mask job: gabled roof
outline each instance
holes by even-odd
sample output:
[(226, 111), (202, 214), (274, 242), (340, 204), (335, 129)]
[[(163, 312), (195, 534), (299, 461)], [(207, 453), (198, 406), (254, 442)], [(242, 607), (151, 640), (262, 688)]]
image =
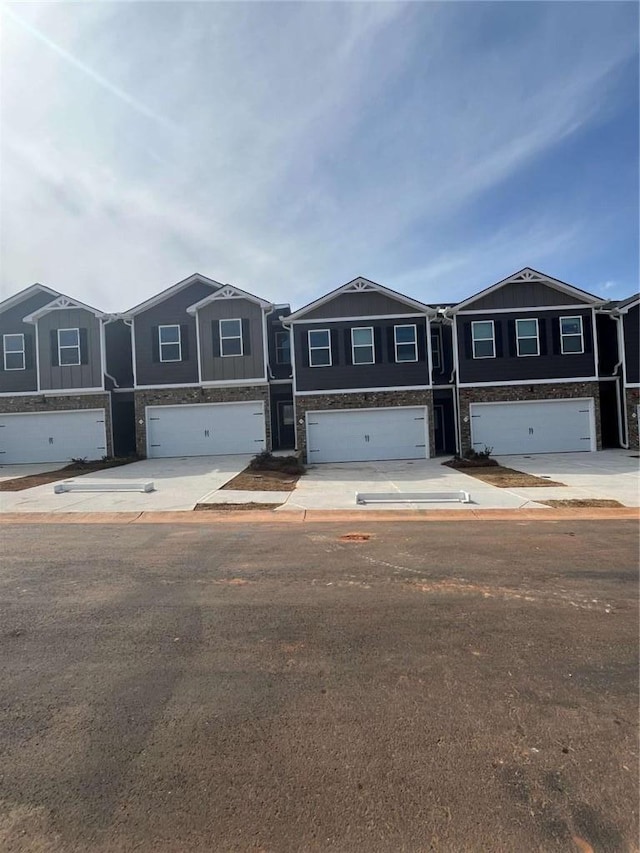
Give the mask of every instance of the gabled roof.
[(30, 323), (34, 323), (43, 316), (53, 311), (59, 310), (82, 309), (91, 313), (98, 318), (105, 318), (111, 316), (92, 307), (64, 295), (60, 294), (57, 298), (46, 304), (23, 318), (23, 322)]
[(258, 304), (263, 308), (271, 308), (272, 304), (254, 295), (229, 284), (226, 284), (210, 295), (187, 307), (187, 313), (195, 315), (198, 310), (215, 301), (221, 301), (233, 299), (245, 299)]
[(40, 292), (56, 297), (60, 293), (39, 283), (35, 283), (28, 287), (0, 302), (0, 311), (4, 311), (8, 310), (22, 301)]
[(143, 302), (124, 312), (121, 316), (125, 318), (130, 318), (162, 302), (176, 293), (196, 282), (207, 284), (216, 289), (223, 287), (221, 283), (197, 273), (195, 273), (180, 281)]
[(637, 306), (640, 302), (640, 293), (637, 293), (617, 303), (616, 308), (617, 311), (622, 314), (626, 314), (631, 309)]
[(298, 320), (310, 312), (322, 306), (341, 294), (359, 292), (377, 292), (403, 303), (412, 309), (416, 309), (422, 313), (435, 313), (432, 307), (383, 286), (363, 277), (357, 277), (338, 288), (328, 293), (287, 316), (287, 322)]
[(471, 304), (497, 290), (510, 284), (533, 283), (540, 283), (564, 293), (575, 297), (580, 300), (592, 305), (602, 305), (607, 301), (587, 292), (528, 267), (527, 267), (496, 283), (474, 294), (463, 301), (456, 304), (448, 313), (454, 314)]

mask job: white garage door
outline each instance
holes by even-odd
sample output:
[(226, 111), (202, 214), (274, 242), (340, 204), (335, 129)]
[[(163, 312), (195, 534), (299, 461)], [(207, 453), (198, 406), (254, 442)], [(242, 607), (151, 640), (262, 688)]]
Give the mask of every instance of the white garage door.
[(0, 415), (0, 464), (54, 462), (68, 462), (72, 458), (99, 459), (107, 453), (105, 421), (105, 411), (101, 409), (90, 410)]
[(307, 453), (309, 462), (342, 462), (426, 458), (428, 453), (427, 409), (423, 407), (409, 408), (386, 408), (307, 412)]
[(495, 455), (582, 451), (595, 450), (594, 405), (593, 397), (582, 399), (502, 403), (479, 403), (470, 405), (472, 447), (478, 451), (491, 446)]
[(204, 456), (211, 455), (242, 454), (246, 453), (257, 454), (266, 448), (264, 404), (260, 401), (253, 402), (146, 407), (148, 457)]

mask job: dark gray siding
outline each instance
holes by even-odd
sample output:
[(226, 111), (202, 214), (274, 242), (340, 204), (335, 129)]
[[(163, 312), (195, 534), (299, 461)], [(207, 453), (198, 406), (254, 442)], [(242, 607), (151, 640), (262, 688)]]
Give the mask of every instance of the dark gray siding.
[[(429, 386), (429, 380), (426, 348), (427, 344), (427, 322), (425, 317), (418, 316), (404, 320), (375, 320), (370, 323), (374, 328), (374, 338), (376, 345), (376, 363), (369, 365), (351, 365), (350, 329), (363, 324), (362, 322), (328, 322), (324, 324), (294, 324), (296, 391), (321, 391), (326, 390), (414, 386), (418, 385)], [(396, 363), (394, 359), (393, 325), (414, 324), (418, 326), (418, 361), (411, 363)], [(329, 327), (332, 334), (332, 367), (309, 367), (307, 331)]]
[(466, 305), (464, 310), (478, 310), (502, 308), (517, 308), (574, 304), (579, 304), (587, 301), (576, 296), (568, 294), (540, 282), (524, 282), (520, 283), (509, 283), (482, 297)]
[(621, 358), (618, 353), (618, 325), (616, 320), (609, 314), (597, 314), (596, 319), (598, 346), (598, 375), (603, 376), (611, 376), (617, 364)]
[(640, 382), (640, 347), (639, 343), (640, 331), (640, 306), (636, 306), (625, 315), (623, 320), (624, 326), (625, 359), (626, 369), (626, 381), (629, 383), (636, 383)]
[[(198, 382), (197, 350), (196, 339), (196, 323), (194, 317), (186, 313), (186, 308), (209, 295), (217, 289), (203, 282), (197, 281), (135, 317), (134, 322), (136, 371), (137, 385), (189, 384)], [(183, 349), (183, 360), (179, 362), (160, 363), (157, 346), (159, 325), (171, 325), (178, 324), (182, 327)]]
[(292, 366), (290, 362), (286, 364), (278, 364), (276, 360), (276, 333), (290, 333), (285, 329), (279, 319), (279, 316), (286, 316), (290, 314), (290, 307), (285, 308), (278, 308), (271, 312), (267, 316), (268, 352), (271, 379), (287, 379), (291, 377), (292, 373)]
[[(72, 309), (54, 310), (41, 317), (37, 323), (39, 354), (40, 386), (42, 390), (55, 389), (103, 388), (103, 378), (101, 358), (100, 320), (84, 309), (74, 308)], [(79, 328), (80, 332), (82, 364), (75, 366), (57, 366), (57, 329)]]
[[(257, 303), (244, 299), (230, 298), (213, 301), (198, 312), (201, 358), (201, 381), (220, 381), (264, 379), (266, 374), (264, 351), (263, 318), (263, 310)], [(220, 319), (242, 319), (243, 343), (244, 355), (220, 357), (219, 324)]]
[[(592, 329), (592, 310), (569, 309), (564, 311), (546, 311), (536, 315), (530, 312), (526, 314), (518, 313), (475, 315), (470, 316), (460, 315), (456, 317), (458, 339), (459, 381), (463, 383), (500, 381), (524, 381), (531, 379), (578, 378), (596, 375)], [(515, 319), (529, 319), (537, 316), (539, 323), (540, 346), (541, 354), (536, 357), (517, 357), (515, 346)], [(493, 320), (495, 324), (496, 346), (496, 358), (473, 359), (471, 345), (471, 321)], [(560, 316), (582, 316), (585, 352), (581, 354), (560, 354), (559, 321)]]
[(114, 378), (120, 388), (133, 388), (132, 350), (131, 337), (131, 328), (121, 320), (106, 324), (105, 329), (106, 361), (107, 373)]
[(377, 291), (360, 291), (340, 294), (312, 311), (305, 315), (304, 320), (347, 317), (376, 316), (383, 316), (391, 314), (412, 314), (415, 310), (411, 306)]
[[(35, 325), (22, 322), (24, 317), (55, 299), (53, 295), (40, 291), (0, 314), (0, 393), (15, 393), (33, 391), (37, 391), (37, 371), (35, 347)], [(1, 349), (4, 334), (25, 334), (25, 370), (4, 371), (4, 353)]]

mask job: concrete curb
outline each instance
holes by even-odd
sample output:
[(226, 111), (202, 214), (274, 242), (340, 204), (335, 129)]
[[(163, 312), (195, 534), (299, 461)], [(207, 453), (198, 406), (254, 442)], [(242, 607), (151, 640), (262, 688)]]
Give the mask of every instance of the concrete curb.
[(380, 522), (414, 522), (523, 521), (616, 520), (631, 519), (640, 521), (640, 508), (633, 507), (593, 508), (510, 509), (456, 510), (376, 510), (367, 512), (342, 510), (306, 510), (277, 513), (270, 511), (222, 511), (108, 512), (70, 512), (64, 513), (15, 512), (0, 514), (0, 526), (14, 524), (184, 524), (267, 523), (273, 525), (284, 525), (310, 523), (334, 523), (347, 522), (361, 525)]

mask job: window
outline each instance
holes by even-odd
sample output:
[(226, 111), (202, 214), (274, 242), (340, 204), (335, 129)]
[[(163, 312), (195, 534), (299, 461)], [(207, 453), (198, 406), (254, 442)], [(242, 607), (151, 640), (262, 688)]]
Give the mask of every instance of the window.
[(331, 355), (331, 343), (330, 330), (323, 329), (321, 330), (313, 330), (308, 332), (309, 363), (310, 367), (331, 366), (332, 362)]
[(159, 353), (161, 362), (178, 362), (182, 360), (181, 334), (179, 325), (163, 325), (159, 327)]
[(374, 335), (372, 327), (351, 328), (352, 358), (352, 364), (371, 364), (375, 363), (375, 356)]
[(242, 321), (239, 319), (219, 320), (220, 342), (220, 353), (222, 357), (237, 356), (243, 356)]
[(417, 329), (416, 325), (400, 325), (394, 327), (395, 362), (415, 362), (418, 360), (417, 347)]
[(432, 365), (433, 369), (439, 370), (442, 369), (442, 343), (441, 330), (439, 329), (432, 329), (431, 334), (431, 345)]
[(571, 317), (560, 317), (560, 324), (561, 348), (561, 354), (580, 354), (584, 352), (583, 328), (581, 315)]
[(25, 343), (24, 334), (7, 334), (3, 336), (4, 370), (25, 370)]
[(79, 328), (74, 329), (59, 329), (57, 333), (58, 335), (58, 363), (60, 366), (81, 365), (80, 342)]
[(530, 356), (538, 356), (540, 353), (539, 342), (538, 319), (519, 319), (515, 321), (517, 354), (519, 357)]
[(472, 333), (473, 355), (473, 359), (491, 358), (495, 358), (495, 346), (494, 325), (494, 321), (478, 321), (472, 323)]
[(276, 332), (275, 339), (276, 364), (280, 364), (287, 365), (291, 363), (290, 352), (290, 336), (288, 332)]

